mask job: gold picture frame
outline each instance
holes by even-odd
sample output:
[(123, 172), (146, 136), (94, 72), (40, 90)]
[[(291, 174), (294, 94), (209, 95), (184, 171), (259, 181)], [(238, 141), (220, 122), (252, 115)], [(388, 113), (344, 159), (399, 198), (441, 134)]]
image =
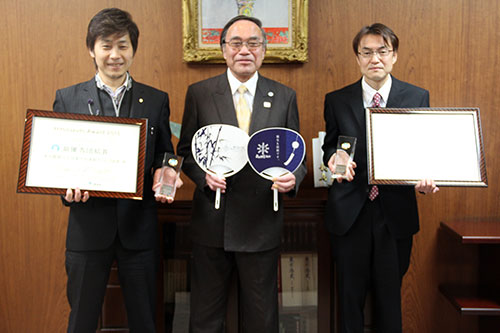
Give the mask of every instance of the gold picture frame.
[[(229, 19), (242, 13), (250, 16), (254, 15), (263, 21), (264, 29), (268, 35), (268, 43), (264, 63), (308, 62), (308, 0), (283, 0), (279, 1), (250, 0), (227, 0), (223, 2), (219, 0), (182, 0), (183, 30), (183, 61), (188, 62), (220, 63), (224, 61), (219, 45), (219, 33)], [(284, 5), (288, 6), (287, 11), (273, 11), (273, 16), (266, 20), (265, 16), (269, 11), (261, 10), (259, 14), (265, 17), (260, 17), (248, 10), (248, 6), (259, 5), (266, 6), (277, 6)], [(288, 26), (282, 27), (265, 27), (270, 21), (275, 22), (276, 13), (284, 13), (280, 15), (287, 21)], [(213, 28), (204, 28), (201, 23), (208, 20), (218, 20)], [(209, 8), (213, 4), (215, 8)], [(229, 8), (223, 8), (225, 4)], [(255, 4), (256, 1), (263, 2)], [(210, 17), (212, 13), (215, 18)]]

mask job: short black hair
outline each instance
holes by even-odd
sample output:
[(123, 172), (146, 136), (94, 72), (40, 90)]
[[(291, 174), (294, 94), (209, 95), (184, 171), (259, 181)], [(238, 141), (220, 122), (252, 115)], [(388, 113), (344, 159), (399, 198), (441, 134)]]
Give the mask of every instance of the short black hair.
[(89, 50), (93, 50), (95, 43), (98, 38), (103, 38), (117, 34), (120, 36), (125, 36), (128, 32), (132, 44), (134, 55), (138, 46), (139, 30), (129, 13), (117, 8), (106, 8), (97, 13), (89, 22), (86, 40), (86, 45)]
[(266, 34), (262, 26), (262, 22), (257, 18), (244, 15), (239, 15), (235, 17), (234, 17), (227, 22), (222, 31), (220, 39), (220, 43), (221, 49), (225, 41), (226, 43), (225, 38), (227, 34), (228, 29), (236, 22), (242, 20), (246, 20), (250, 21), (254, 23), (258, 26), (261, 31), (262, 35), (264, 48), (266, 47), (267, 43), (267, 41)]
[(388, 27), (381, 23), (375, 23), (369, 26), (364, 26), (356, 35), (353, 40), (353, 49), (355, 54), (358, 55), (358, 50), (359, 44), (362, 38), (367, 35), (377, 35), (382, 36), (383, 40), (384, 40), (385, 44), (391, 44), (394, 52), (396, 53), (398, 49), (399, 44), (399, 40), (395, 33)]

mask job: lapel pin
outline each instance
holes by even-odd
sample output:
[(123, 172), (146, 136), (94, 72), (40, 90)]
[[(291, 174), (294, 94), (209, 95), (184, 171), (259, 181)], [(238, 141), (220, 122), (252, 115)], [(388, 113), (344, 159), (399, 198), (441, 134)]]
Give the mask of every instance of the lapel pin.
[(139, 98), (139, 103), (143, 104), (142, 103), (144, 102), (143, 98)]
[(263, 105), (265, 108), (271, 108), (271, 102), (265, 101), (264, 100)]
[(275, 94), (271, 91), (269, 91), (268, 94), (269, 97), (273, 97), (274, 95)]

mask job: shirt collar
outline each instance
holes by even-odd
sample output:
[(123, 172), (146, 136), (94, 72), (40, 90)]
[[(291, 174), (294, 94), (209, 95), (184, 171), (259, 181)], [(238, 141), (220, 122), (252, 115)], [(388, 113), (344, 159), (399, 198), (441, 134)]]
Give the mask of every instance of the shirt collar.
[(245, 82), (242, 82), (237, 79), (233, 74), (229, 68), (227, 70), (227, 75), (232, 95), (234, 95), (238, 89), (242, 84), (244, 84), (251, 96), (255, 96), (257, 82), (258, 80), (258, 72), (255, 72), (255, 73), (250, 79)]
[(387, 81), (384, 84), (378, 91), (372, 88), (366, 81), (364, 75), (362, 81), (363, 98), (364, 106), (367, 107), (371, 105), (374, 95), (378, 92), (382, 98), (381, 103), (381, 107), (385, 107), (387, 103), (389, 95), (392, 85), (392, 78), (389, 73)]
[(132, 79), (128, 72), (126, 72), (126, 78), (122, 86), (118, 87), (115, 92), (108, 86), (104, 83), (100, 77), (99, 73), (97, 72), (95, 76), (96, 85), (99, 89), (108, 91), (111, 95), (119, 93), (123, 89), (130, 90), (132, 86)]

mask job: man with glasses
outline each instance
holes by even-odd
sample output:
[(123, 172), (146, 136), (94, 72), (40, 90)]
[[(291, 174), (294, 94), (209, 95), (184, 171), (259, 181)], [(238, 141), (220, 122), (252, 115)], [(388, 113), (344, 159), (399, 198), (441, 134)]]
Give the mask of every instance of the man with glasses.
[(377, 23), (362, 28), (353, 40), (353, 49), (363, 78), (355, 83), (325, 95), (324, 114), (326, 125), (326, 135), (323, 147), (325, 162), (334, 173), (335, 169), (335, 154), (339, 135), (357, 137), (357, 144), (355, 158), (347, 167), (347, 182), (341, 179), (330, 188), (326, 210), (326, 225), (332, 236), (332, 247), (337, 275), (341, 323), (341, 332), (363, 332), (364, 320), (363, 312), (367, 293), (371, 290), (374, 300), (375, 325), (377, 332), (402, 332), (400, 287), (403, 277), (409, 266), (413, 235), (419, 230), (418, 213), (415, 190), (424, 193), (436, 193), (439, 189), (432, 180), (421, 180), (414, 188), (410, 186), (369, 186), (367, 174), (365, 108), (370, 106), (402, 108), (429, 107), (429, 92), (425, 90), (398, 80), (389, 74), (397, 60), (399, 40), (392, 30), (383, 24)]
[[(261, 177), (247, 164), (240, 172), (228, 179), (217, 177), (203, 172), (196, 164), (191, 153), (191, 141), (194, 134), (201, 127), (212, 124), (228, 124), (240, 127), (250, 135), (258, 130), (269, 127), (285, 127), (299, 131), (299, 122), (296, 95), (293, 90), (277, 82), (264, 77), (257, 72), (262, 64), (266, 49), (266, 41), (261, 22), (254, 17), (238, 16), (230, 20), (222, 30), (220, 45), (228, 68), (225, 73), (191, 85), (187, 90), (178, 154), (184, 157), (183, 170), (195, 183), (191, 224), (191, 233), (193, 242), (191, 282), (191, 309), (190, 332), (224, 332), (228, 294), (233, 270), (238, 275), (240, 326), (243, 332), (279, 332), (277, 274), (283, 218), (283, 208), (276, 213), (273, 209), (273, 188), (282, 193), (295, 194), (306, 172), (305, 163), (294, 174), (288, 173), (270, 182)], [(215, 192), (219, 187), (224, 194), (221, 198), (220, 209), (214, 209)]]

